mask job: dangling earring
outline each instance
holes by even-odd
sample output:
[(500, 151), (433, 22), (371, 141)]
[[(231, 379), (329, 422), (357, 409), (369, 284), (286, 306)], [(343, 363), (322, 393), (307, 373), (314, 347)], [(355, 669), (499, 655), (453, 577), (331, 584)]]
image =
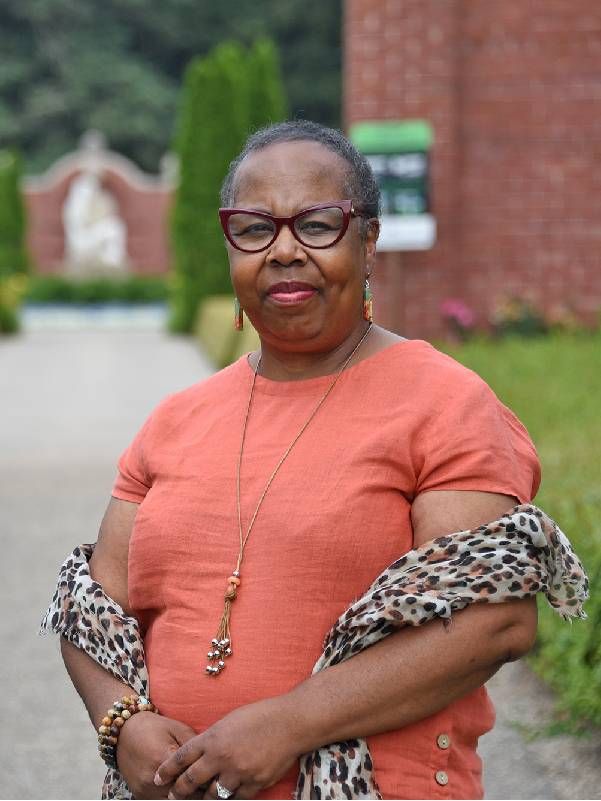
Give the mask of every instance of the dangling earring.
[(373, 297), (370, 288), (368, 279), (366, 277), (363, 298), (363, 318), (370, 323), (373, 322)]
[(234, 298), (234, 326), (236, 331), (242, 331), (243, 329), (244, 318), (243, 317), (243, 312), (238, 299), (236, 295)]

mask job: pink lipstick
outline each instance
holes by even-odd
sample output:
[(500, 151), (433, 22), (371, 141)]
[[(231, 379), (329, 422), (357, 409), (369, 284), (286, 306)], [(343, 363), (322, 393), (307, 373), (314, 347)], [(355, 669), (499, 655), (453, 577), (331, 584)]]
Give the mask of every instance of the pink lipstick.
[(310, 299), (317, 293), (316, 288), (309, 284), (304, 282), (294, 281), (288, 281), (284, 282), (279, 282), (271, 286), (268, 291), (270, 298), (279, 304), (290, 305), (298, 304)]

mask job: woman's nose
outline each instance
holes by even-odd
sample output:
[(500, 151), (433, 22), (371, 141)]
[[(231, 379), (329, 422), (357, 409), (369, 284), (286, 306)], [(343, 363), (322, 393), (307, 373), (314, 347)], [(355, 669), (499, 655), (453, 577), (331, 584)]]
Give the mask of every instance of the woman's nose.
[(307, 255), (302, 245), (294, 236), (288, 225), (283, 225), (276, 238), (269, 250), (268, 255), (268, 260), (284, 266), (306, 262)]

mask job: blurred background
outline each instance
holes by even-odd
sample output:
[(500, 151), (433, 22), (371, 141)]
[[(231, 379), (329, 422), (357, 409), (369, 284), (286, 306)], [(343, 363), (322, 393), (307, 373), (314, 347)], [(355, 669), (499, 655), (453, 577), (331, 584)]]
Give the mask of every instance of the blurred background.
[(58, 565), (76, 543), (94, 541), (114, 476), (116, 460), (154, 405), (165, 395), (197, 381), (256, 346), (257, 338), (247, 320), (243, 334), (235, 331), (226, 255), (216, 213), (222, 177), (250, 132), (273, 121), (301, 117), (342, 128), (369, 159), (383, 191), (382, 233), (373, 284), (375, 321), (407, 337), (428, 339), (480, 373), (527, 425), (544, 464), (539, 504), (557, 520), (585, 562), (593, 589), (586, 622), (567, 626), (542, 607), (539, 641), (527, 665), (508, 665), (492, 683), (500, 724), (483, 742), (488, 798), (601, 798), (601, 457), (601, 7), (596, 0), (228, 0), (2, 0), (0, 14), (0, 527), (5, 613), (1, 619), (4, 704), (1, 798), (96, 798), (103, 769), (94, 752), (94, 734), (59, 664), (56, 644), (36, 638), (37, 625), (53, 591)]

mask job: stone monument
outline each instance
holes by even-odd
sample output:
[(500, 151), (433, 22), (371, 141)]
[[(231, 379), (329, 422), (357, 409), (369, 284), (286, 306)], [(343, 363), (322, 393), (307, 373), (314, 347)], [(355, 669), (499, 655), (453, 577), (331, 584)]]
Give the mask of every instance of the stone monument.
[(166, 273), (170, 265), (168, 218), (177, 178), (177, 164), (174, 156), (165, 156), (161, 162), (161, 173), (156, 176), (145, 173), (127, 158), (108, 149), (102, 133), (90, 130), (82, 138), (78, 150), (62, 157), (42, 175), (24, 178), (23, 189), (28, 221), (28, 247), (38, 271), (42, 273), (59, 273), (82, 277), (92, 275), (115, 276), (131, 272), (148, 275)]
[(78, 275), (86, 274), (107, 268), (110, 270), (121, 271), (126, 267), (126, 227), (119, 215), (116, 202), (112, 194), (102, 187), (100, 176), (91, 171), (80, 173), (71, 183), (63, 209), (62, 216), (65, 234), (65, 258), (67, 270)]

